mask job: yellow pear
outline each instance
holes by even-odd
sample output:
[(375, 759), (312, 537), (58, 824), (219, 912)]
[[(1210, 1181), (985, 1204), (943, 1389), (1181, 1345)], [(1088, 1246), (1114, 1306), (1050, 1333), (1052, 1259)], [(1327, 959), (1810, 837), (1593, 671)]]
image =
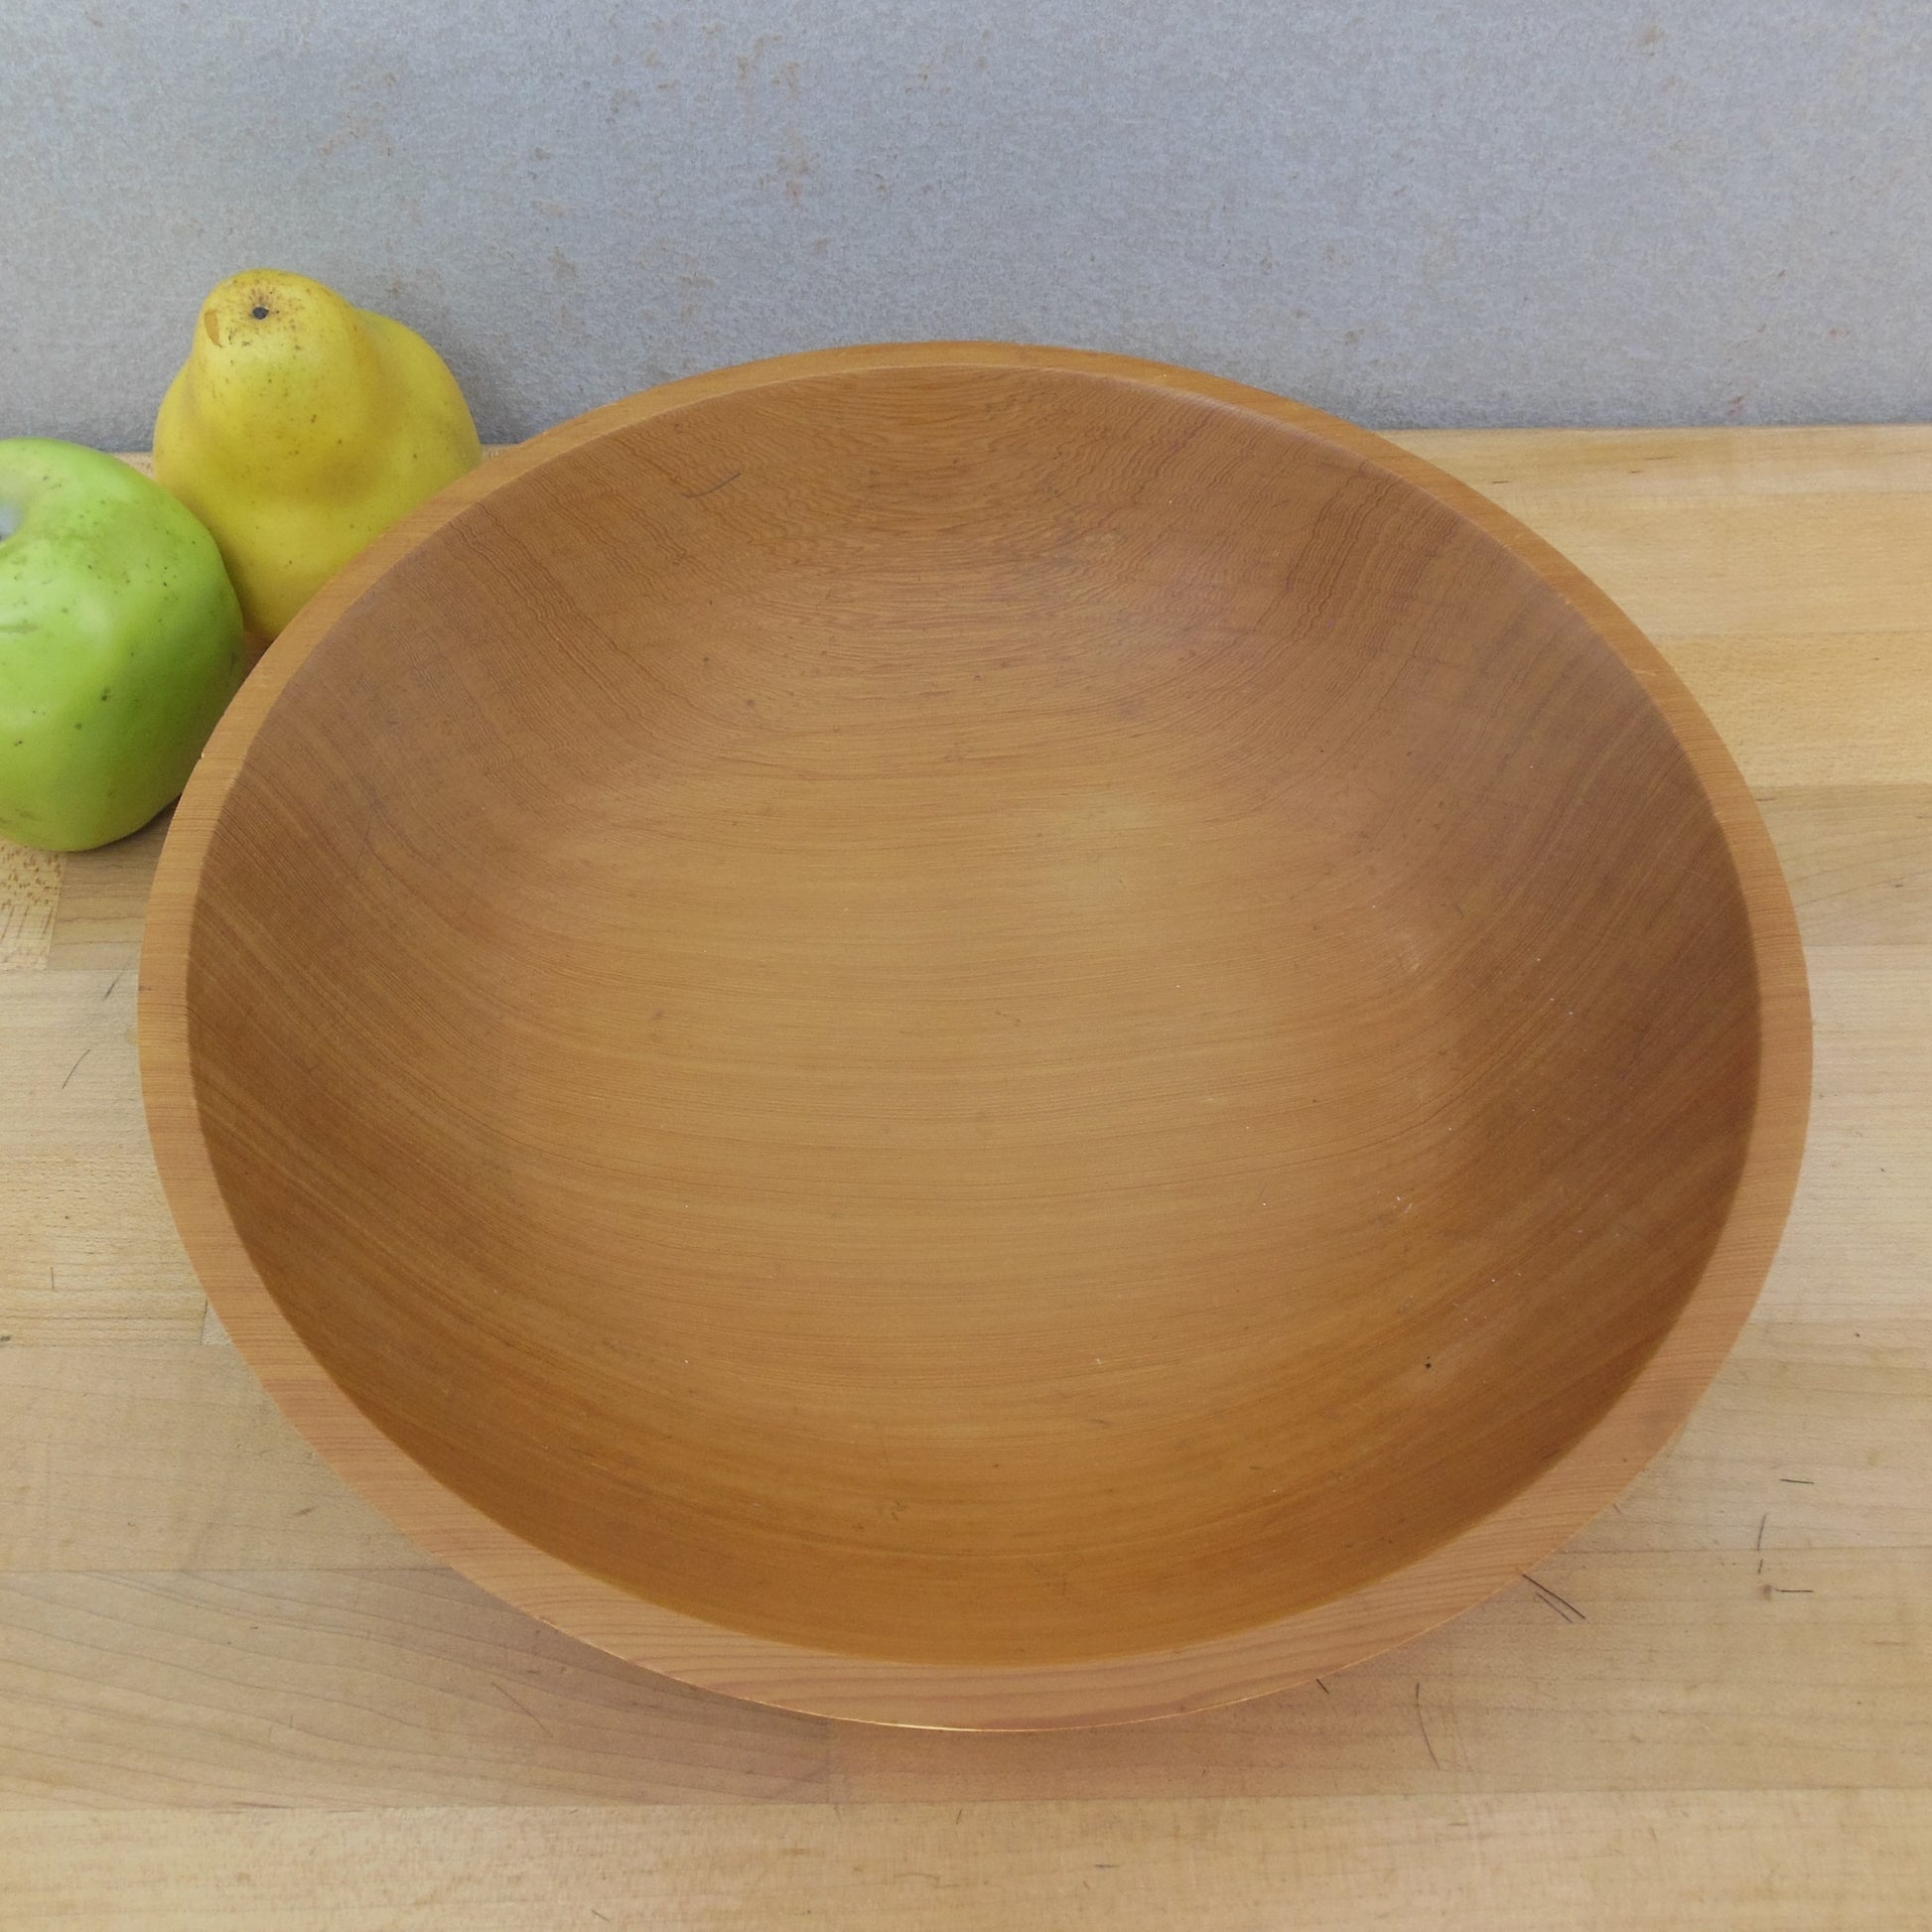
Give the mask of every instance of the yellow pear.
[(315, 280), (281, 270), (250, 270), (222, 282), (204, 303), (190, 355), (161, 404), (154, 437), (155, 477), (207, 526), (221, 551), (250, 630), (263, 640), (274, 636), (318, 587), (398, 518), (482, 460), (478, 433), (463, 394), (443, 359), (418, 334), (385, 316), (359, 309)]

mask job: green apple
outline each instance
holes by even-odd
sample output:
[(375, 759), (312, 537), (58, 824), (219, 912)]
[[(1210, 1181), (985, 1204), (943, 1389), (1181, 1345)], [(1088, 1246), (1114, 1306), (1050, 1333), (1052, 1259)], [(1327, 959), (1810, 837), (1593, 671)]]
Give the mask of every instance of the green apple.
[(215, 544), (197, 517), (163, 488), (112, 456), (67, 442), (27, 438), (0, 441), (0, 833), (24, 845), (80, 851), (135, 832), (176, 798), (247, 667), (239, 607)]

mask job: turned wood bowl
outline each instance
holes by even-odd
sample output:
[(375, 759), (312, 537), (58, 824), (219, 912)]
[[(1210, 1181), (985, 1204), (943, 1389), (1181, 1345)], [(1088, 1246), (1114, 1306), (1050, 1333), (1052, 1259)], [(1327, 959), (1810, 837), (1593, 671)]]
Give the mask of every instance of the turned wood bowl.
[(1343, 1667), (1475, 1603), (1561, 1544), (1658, 1451), (1707, 1384), (1761, 1285), (1792, 1189), (1805, 1120), (1810, 1027), (1792, 909), (1760, 820), (1714, 732), (1654, 649), (1581, 574), (1489, 502), (1372, 435), (1271, 395), (1147, 361), (992, 345), (939, 345), (813, 353), (675, 383), (598, 411), (483, 465), (343, 573), (271, 649), (223, 722), (179, 808), (157, 883), (143, 963), (141, 1052), (161, 1174), (214, 1308), (273, 1395), (339, 1471), (434, 1553), (540, 1619), (689, 1683), (838, 1717), (984, 1729), (1118, 1721), (1226, 1702)]

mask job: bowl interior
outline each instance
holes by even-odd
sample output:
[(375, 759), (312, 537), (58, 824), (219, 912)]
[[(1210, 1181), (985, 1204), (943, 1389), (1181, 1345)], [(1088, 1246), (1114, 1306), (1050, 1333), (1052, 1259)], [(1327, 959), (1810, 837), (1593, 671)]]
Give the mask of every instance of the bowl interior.
[(1715, 814), (1674, 735), (1618, 655), (1551, 585), (1447, 504), (1325, 439), (1177, 389), (1068, 370), (931, 366), (822, 374), (698, 401), (592, 440), (494, 489), (405, 556), (317, 644), (257, 733), (209, 842), (193, 927), (187, 995), (196, 1095), (220, 1191), (268, 1291), (327, 1372), (407, 1454), (527, 1542), (654, 1601), (736, 1629), (861, 1656), (992, 1664), (1099, 1657), (1203, 1641), (1341, 1595), (1450, 1540), (1560, 1458), (1630, 1381), (1699, 1279), (1740, 1171), (1756, 1085), (1757, 1003), (1745, 903)]

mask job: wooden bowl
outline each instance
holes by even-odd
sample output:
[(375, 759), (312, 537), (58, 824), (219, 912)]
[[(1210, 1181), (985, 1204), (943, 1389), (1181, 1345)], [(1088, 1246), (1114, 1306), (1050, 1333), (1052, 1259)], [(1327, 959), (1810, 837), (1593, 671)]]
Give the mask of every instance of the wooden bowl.
[(1374, 437), (1289, 402), (1189, 371), (1103, 355), (967, 344), (814, 353), (669, 385), (573, 421), (467, 478), (331, 584), (266, 657), (219, 730), (178, 813), (157, 885), (143, 965), (142, 1059), (162, 1175), (214, 1307), (276, 1399), (341, 1472), (434, 1553), (539, 1618), (688, 1682), (818, 1713), (940, 1726), (1017, 1727), (1143, 1718), (1244, 1697), (1347, 1665), (1474, 1603), (1561, 1543), (1658, 1450), (1712, 1375), (1767, 1269), (1800, 1156), (1808, 1076), (1807, 998), (1790, 904), (1753, 803), (1706, 721), (1645, 639), (1577, 572), (1490, 503)]

